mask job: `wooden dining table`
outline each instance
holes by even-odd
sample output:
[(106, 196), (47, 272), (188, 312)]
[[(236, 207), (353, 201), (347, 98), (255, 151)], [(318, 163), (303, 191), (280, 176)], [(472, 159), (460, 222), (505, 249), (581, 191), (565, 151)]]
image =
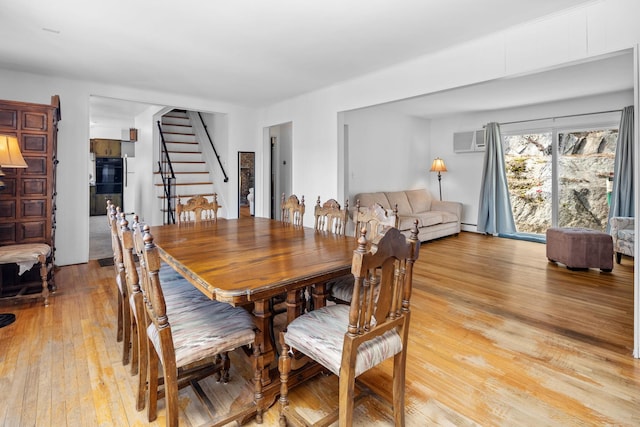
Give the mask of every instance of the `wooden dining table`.
[[(256, 369), (260, 369), (264, 397), (263, 410), (275, 402), (279, 389), (275, 346), (270, 318), (272, 314), (269, 302), (273, 296), (286, 294), (287, 324), (308, 308), (303, 297), (304, 291), (312, 284), (312, 307), (320, 307), (325, 305), (327, 293), (325, 286), (327, 281), (350, 273), (353, 252), (356, 247), (356, 239), (351, 236), (341, 236), (305, 227), (295, 226), (272, 219), (253, 217), (244, 217), (237, 219), (221, 219), (196, 223), (168, 225), (152, 227), (151, 232), (161, 257), (209, 298), (248, 308), (252, 312), (258, 330), (256, 341), (259, 351)], [(319, 371), (318, 366), (300, 366), (292, 386)]]

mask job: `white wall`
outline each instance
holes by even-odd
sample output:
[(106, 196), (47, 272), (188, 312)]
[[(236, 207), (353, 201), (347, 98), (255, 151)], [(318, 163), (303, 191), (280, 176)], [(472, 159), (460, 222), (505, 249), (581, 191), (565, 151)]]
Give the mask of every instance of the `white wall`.
[[(52, 95), (60, 95), (62, 118), (58, 126), (58, 137), (57, 200), (56, 263), (60, 266), (87, 262), (89, 250), (89, 193), (87, 187), (89, 168), (89, 96), (96, 95), (160, 105), (166, 105), (201, 111), (217, 111), (229, 114), (229, 152), (229, 157), (237, 156), (237, 150), (256, 151), (262, 141), (255, 125), (257, 118), (256, 111), (216, 101), (107, 85), (42, 76), (0, 69), (0, 91), (2, 99), (48, 104)], [(141, 180), (139, 208), (144, 218), (150, 218), (153, 214), (145, 210), (156, 203), (155, 193), (151, 189), (152, 160), (155, 150), (151, 147), (153, 123), (141, 123), (137, 118), (135, 127), (139, 129), (139, 143), (136, 153), (136, 170), (149, 175), (148, 181)], [(226, 185), (223, 191), (236, 191), (236, 186)], [(236, 164), (226, 157), (227, 164)], [(149, 221), (157, 224), (156, 218)], [(236, 177), (238, 171), (231, 171)]]
[[(207, 163), (210, 179), (218, 196), (217, 200), (220, 206), (218, 213), (219, 217), (233, 218), (238, 216), (238, 201), (237, 192), (231, 191), (234, 186), (237, 190), (238, 176), (232, 176), (233, 168), (237, 166), (237, 157), (233, 158), (232, 153), (228, 152), (229, 147), (228, 140), (228, 118), (226, 114), (210, 113), (200, 113), (206, 129), (202, 128), (200, 118), (197, 112), (188, 112), (192, 125), (196, 134), (196, 138), (199, 142), (199, 146), (204, 158)], [(225, 173), (227, 181), (225, 183)]]
[[(276, 104), (264, 109), (257, 116), (255, 111), (212, 100), (78, 81), (0, 70), (0, 91), (3, 99), (49, 104), (51, 95), (60, 94), (62, 106), (62, 120), (59, 125), (58, 164), (57, 263), (61, 265), (86, 262), (88, 258), (88, 194), (86, 187), (88, 172), (89, 96), (95, 95), (208, 112), (229, 113), (229, 147), (224, 160), (229, 169), (230, 182), (223, 186), (225, 194), (235, 194), (237, 187), (237, 151), (257, 151), (257, 165), (263, 165), (256, 179), (268, 179), (268, 170), (264, 168), (263, 129), (272, 125), (293, 122), (292, 192), (305, 195), (344, 194), (344, 188), (338, 188), (339, 179), (338, 144), (342, 136), (338, 126), (338, 113), (381, 103), (516, 74), (537, 71), (533, 68), (557, 66), (568, 62), (630, 48), (640, 41), (640, 27), (635, 22), (640, 14), (640, 2), (633, 0), (604, 0), (572, 9), (568, 12), (498, 33), (436, 54), (423, 57), (353, 80)], [(143, 207), (151, 206), (151, 191), (142, 191)], [(257, 206), (264, 206), (263, 195), (257, 194)], [(137, 153), (137, 167), (142, 173), (146, 169), (141, 167)], [(154, 156), (152, 148), (141, 156)]]
[[(505, 110), (488, 111), (474, 114), (454, 115), (429, 120), (403, 115), (389, 110), (384, 106), (374, 107), (342, 113), (344, 123), (349, 126), (348, 192), (351, 206), (355, 203), (353, 196), (358, 192), (385, 191), (420, 188), (428, 188), (433, 196), (437, 198), (439, 192), (437, 174), (428, 172), (434, 157), (444, 158), (448, 171), (442, 175), (443, 199), (463, 202), (463, 230), (476, 231), (477, 216), (484, 152), (458, 153), (453, 152), (453, 132), (480, 130), (488, 122), (508, 122), (577, 114), (585, 114), (620, 109), (633, 103), (633, 90), (623, 92)], [(528, 128), (530, 124), (524, 123), (519, 125), (514, 124), (509, 127)], [(323, 200), (335, 196), (328, 194), (323, 196)], [(594, 120), (595, 116), (588, 116), (586, 120)]]
[[(640, 43), (640, 26), (637, 22), (640, 15), (640, 0), (600, 0), (573, 8), (564, 13), (537, 20), (527, 24), (502, 30), (492, 35), (431, 55), (426, 56), (311, 93), (281, 102), (264, 109), (260, 116), (259, 129), (280, 123), (292, 122), (295, 130), (294, 135), (293, 184), (297, 194), (345, 194), (348, 181), (344, 174), (349, 167), (338, 160), (345, 148), (340, 112), (356, 109), (500, 78), (539, 71), (631, 48), (635, 49), (635, 126), (638, 139), (638, 78), (638, 47)], [(634, 357), (640, 357), (640, 266), (636, 263), (635, 274)], [(451, 198), (463, 192), (462, 187), (455, 186), (453, 170), (443, 178), (446, 191), (452, 191)], [(469, 200), (477, 199), (478, 190), (467, 183), (464, 191), (470, 192)], [(311, 225), (313, 220), (311, 215), (305, 215), (305, 225)], [(463, 167), (474, 160), (463, 160), (456, 167)], [(464, 218), (474, 222), (473, 212)], [(636, 211), (640, 197), (636, 194)], [(379, 159), (379, 166), (384, 166), (384, 161)], [(636, 184), (638, 181), (638, 168), (636, 168)], [(640, 157), (636, 153), (636, 164)]]
[[(640, 40), (640, 28), (635, 21), (640, 14), (640, 2), (633, 0), (603, 0), (515, 28), (511, 28), (454, 48), (397, 65), (393, 67), (270, 106), (263, 111), (260, 120), (260, 128), (291, 121), (294, 128), (293, 184), (296, 194), (343, 194), (348, 181), (341, 176), (348, 166), (338, 163), (338, 152), (343, 150), (342, 128), (338, 129), (339, 113), (369, 106), (518, 74), (538, 71), (634, 47)], [(443, 197), (452, 198), (463, 191), (476, 192), (474, 188), (460, 187), (453, 180), (453, 171), (443, 177)], [(400, 173), (389, 175), (389, 187), (399, 187), (403, 185)], [(439, 154), (433, 148), (422, 154), (428, 158)], [(387, 165), (384, 158), (379, 158), (379, 168)], [(430, 189), (437, 188), (437, 181), (431, 179)], [(465, 167), (466, 160), (453, 167)], [(307, 216), (305, 223), (310, 226), (312, 219)], [(370, 164), (375, 164), (375, 157), (369, 157)], [(350, 149), (350, 159), (357, 155)]]
[[(427, 188), (430, 181), (429, 170), (431, 162), (429, 121), (388, 111), (381, 107), (344, 112), (343, 122), (348, 125), (349, 152), (347, 181), (350, 206), (355, 206), (354, 195), (360, 192), (387, 191), (422, 188)], [(335, 192), (328, 191), (320, 194), (323, 200), (337, 197)]]

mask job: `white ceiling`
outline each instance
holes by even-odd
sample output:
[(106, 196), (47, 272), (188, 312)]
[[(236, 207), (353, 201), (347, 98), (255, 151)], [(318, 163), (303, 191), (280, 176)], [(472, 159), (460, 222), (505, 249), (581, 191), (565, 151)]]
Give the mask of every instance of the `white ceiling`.
[(0, 8), (0, 68), (204, 97), (250, 106), (263, 106), (365, 74), (502, 29), (593, 0), (325, 0), (318, 1), (304, 0), (120, 0), (98, 1), (76, 0), (1, 0)]

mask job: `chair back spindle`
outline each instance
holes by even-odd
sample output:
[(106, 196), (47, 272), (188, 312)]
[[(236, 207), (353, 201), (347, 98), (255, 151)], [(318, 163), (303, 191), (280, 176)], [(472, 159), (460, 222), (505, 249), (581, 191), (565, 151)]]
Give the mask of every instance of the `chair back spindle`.
[(339, 235), (345, 235), (348, 218), (348, 200), (346, 200), (344, 209), (342, 209), (339, 203), (334, 199), (330, 199), (321, 205), (320, 200), (320, 195), (318, 197), (314, 211), (315, 222), (314, 229), (321, 231), (325, 231)]
[(217, 221), (217, 216), (218, 210), (222, 207), (218, 202), (217, 197), (217, 193), (213, 193), (213, 201), (209, 201), (206, 197), (199, 195), (188, 199), (186, 203), (181, 203), (181, 199), (179, 197), (176, 209), (176, 215), (179, 224), (184, 223), (199, 223), (203, 221)]
[(363, 229), (367, 230), (368, 240), (374, 240), (384, 227), (389, 226), (397, 228), (399, 222), (398, 209), (396, 204), (391, 215), (390, 216), (381, 204), (375, 203), (369, 207), (361, 207), (358, 199), (356, 205), (356, 210), (354, 214), (354, 220), (355, 226), (354, 233), (354, 237), (358, 237), (361, 233)]
[(303, 219), (305, 211), (305, 200), (303, 195), (301, 201), (300, 201), (296, 195), (292, 195), (285, 199), (285, 195), (283, 192), (281, 199), (281, 221), (285, 223), (291, 224), (297, 226), (303, 226)]

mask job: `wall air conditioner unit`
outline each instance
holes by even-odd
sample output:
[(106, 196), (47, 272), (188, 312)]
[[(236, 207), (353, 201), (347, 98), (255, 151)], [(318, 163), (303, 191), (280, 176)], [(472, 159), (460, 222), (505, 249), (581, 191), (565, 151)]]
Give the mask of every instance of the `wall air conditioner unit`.
[(453, 139), (454, 152), (457, 153), (480, 152), (485, 150), (484, 129), (479, 130), (464, 132), (454, 132)]

